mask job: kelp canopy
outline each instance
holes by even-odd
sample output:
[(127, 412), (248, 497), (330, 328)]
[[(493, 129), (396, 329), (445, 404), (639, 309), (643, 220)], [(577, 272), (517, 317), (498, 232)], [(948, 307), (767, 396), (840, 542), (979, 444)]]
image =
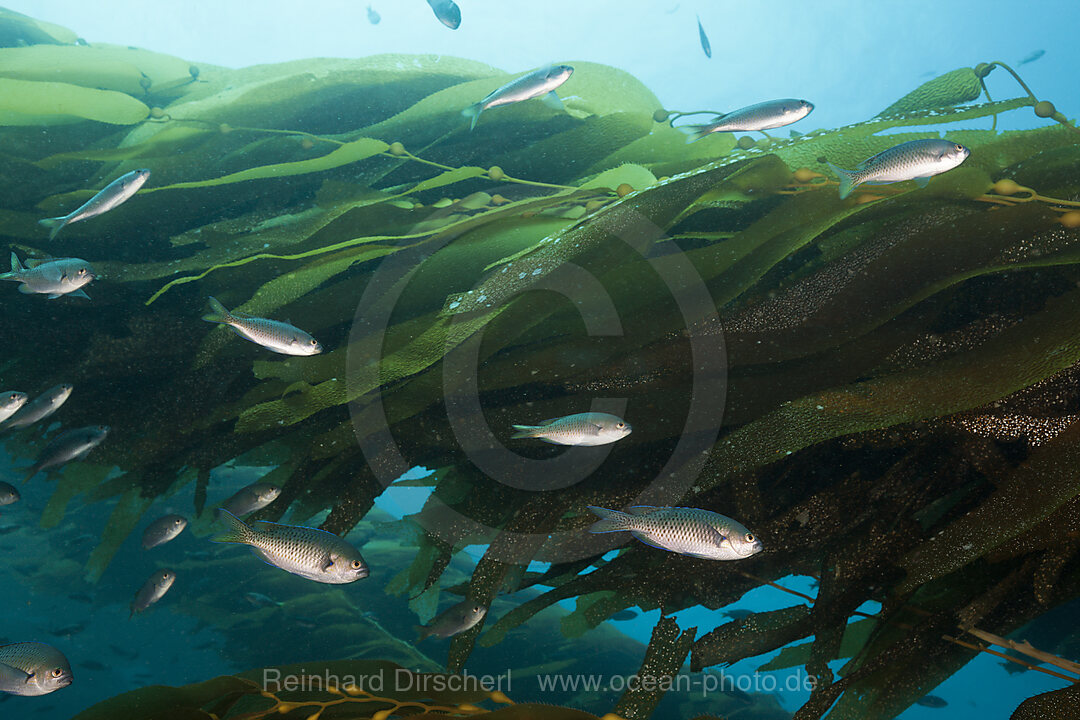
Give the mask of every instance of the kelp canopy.
[[(797, 573), (821, 578), (810, 603), (729, 622), (702, 636), (664, 617), (657, 625), (641, 672), (660, 674), (727, 664), (814, 636), (770, 663), (773, 668), (803, 664), (819, 684), (798, 718), (893, 717), (966, 663), (984, 643), (966, 630), (1004, 635), (1080, 593), (1077, 363), (1080, 359), (1080, 232), (1077, 228), (1079, 135), (1052, 106), (1031, 96), (974, 104), (993, 65), (958, 70), (932, 81), (865, 123), (755, 144), (719, 134), (688, 146), (652, 93), (621, 70), (581, 61), (564, 89), (565, 113), (532, 101), (486, 113), (473, 133), (459, 111), (513, 76), (480, 64), (442, 56), (380, 56), (357, 60), (311, 60), (233, 70), (201, 66), (140, 49), (78, 44), (68, 31), (5, 12), (0, 19), (0, 131), (3, 141), (2, 236), (19, 255), (85, 257), (100, 271), (91, 303), (9, 296), (3, 325), (5, 385), (32, 393), (69, 381), (78, 393), (57, 417), (67, 428), (107, 422), (114, 430), (90, 460), (65, 467), (41, 523), (55, 527), (75, 498), (116, 507), (85, 571), (95, 581), (156, 500), (194, 483), (197, 514), (209, 507), (211, 469), (229, 463), (276, 466), (268, 477), (285, 491), (260, 517), (303, 522), (329, 510), (322, 528), (344, 534), (363, 518), (386, 487), (412, 466), (433, 468), (415, 559), (390, 586), (430, 618), (450, 559), (468, 543), (488, 546), (470, 581), (451, 590), (485, 602), (510, 589), (546, 587), (537, 598), (454, 639), (447, 665), (460, 670), (477, 642), (488, 647), (556, 600), (579, 599), (563, 631), (579, 635), (624, 608), (722, 608), (756, 586)], [(630, 543), (604, 561), (615, 540), (586, 535), (587, 506), (646, 504), (701, 506), (739, 518), (763, 539), (767, 552), (738, 565), (695, 560)], [(939, 124), (973, 152), (965, 164), (919, 190), (910, 184), (867, 189), (842, 202), (822, 160), (846, 167), (904, 140), (936, 136)], [(635, 434), (611, 449), (503, 448), (513, 424), (584, 411), (594, 402), (632, 421)], [(208, 295), (249, 314), (286, 319), (312, 333), (329, 351), (311, 359), (272, 356), (200, 321)], [(109, 215), (68, 227), (50, 244), (37, 220), (71, 211), (112, 178), (141, 166), (153, 170), (149, 187)], [(1026, 132), (965, 129), (1032, 107), (1057, 123)], [(628, 692), (613, 711), (627, 718), (647, 718), (661, 693)], [(6, 436), (8, 451), (29, 458), (47, 438), (32, 433)], [(880, 614), (847, 624), (867, 599), (882, 603)], [(525, 572), (531, 560), (552, 563), (544, 572)], [(827, 667), (836, 658), (851, 658), (838, 674)]]

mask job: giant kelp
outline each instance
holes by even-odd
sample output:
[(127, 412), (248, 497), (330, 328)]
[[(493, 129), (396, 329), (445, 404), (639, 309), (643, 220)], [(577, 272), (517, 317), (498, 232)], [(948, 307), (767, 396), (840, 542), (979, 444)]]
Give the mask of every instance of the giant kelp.
[[(865, 123), (750, 143), (719, 135), (687, 146), (654, 96), (624, 71), (576, 62), (565, 113), (532, 102), (492, 111), (470, 132), (459, 111), (510, 77), (480, 64), (444, 57), (383, 56), (353, 61), (306, 61), (238, 70), (195, 66), (147, 51), (74, 46), (62, 34), (4, 14), (0, 27), (32, 44), (8, 43), (2, 123), (12, 192), (0, 213), (9, 245), (20, 252), (85, 256), (104, 272), (91, 304), (23, 298), (8, 304), (6, 385), (31, 391), (72, 380), (78, 393), (58, 417), (67, 425), (108, 422), (115, 430), (89, 462), (65, 467), (42, 523), (55, 526), (74, 499), (116, 505), (86, 571), (100, 579), (117, 549), (157, 498), (193, 483), (199, 514), (213, 493), (211, 470), (232, 461), (273, 465), (284, 495), (260, 516), (308, 519), (328, 510), (323, 527), (340, 534), (357, 526), (389, 483), (415, 465), (436, 469), (425, 508), (407, 520), (415, 528), (416, 556), (388, 587), (428, 620), (444, 587), (487, 603), (518, 588), (541, 588), (534, 598), (453, 640), (447, 664), (455, 670), (560, 599), (579, 598), (562, 631), (577, 638), (623, 608), (721, 608), (754, 587), (797, 573), (821, 578), (811, 603), (733, 621), (700, 637), (666, 617), (656, 628), (641, 671), (659, 675), (729, 663), (813, 637), (773, 663), (804, 664), (819, 684), (800, 717), (893, 716), (964, 664), (978, 648), (969, 628), (1004, 635), (1080, 593), (1076, 542), (1076, 392), (1079, 232), (1075, 218), (1080, 134), (1054, 107), (1032, 95), (973, 104), (995, 63), (955, 71), (926, 84)], [(614, 540), (587, 536), (584, 505), (620, 506), (634, 501), (702, 506), (739, 517), (762, 537), (769, 552), (737, 565), (695, 560), (632, 544), (604, 562)], [(866, 189), (841, 202), (822, 159), (846, 166), (904, 140), (935, 136), (940, 124), (973, 150), (968, 162), (919, 190), (906, 184)], [(620, 397), (635, 434), (607, 450), (502, 449), (512, 423), (581, 411), (596, 397)], [(288, 319), (317, 336), (329, 351), (312, 359), (269, 356), (198, 320), (207, 294), (245, 311)], [(106, 180), (143, 165), (153, 169), (152, 184), (115, 212), (67, 229), (50, 244), (35, 220), (75, 207)], [(965, 126), (1029, 108), (1057, 124), (1009, 133)], [(467, 582), (446, 574), (462, 546), (480, 543), (488, 548)], [(629, 691), (616, 708), (625, 717), (647, 717), (662, 693)], [(9, 450), (30, 455), (43, 439), (33, 431), (8, 438)], [(869, 598), (883, 603), (880, 614), (848, 628), (848, 621)], [(42, 77), (39, 56), (51, 58), (57, 77)], [(827, 666), (835, 658), (851, 658), (838, 677)], [(544, 572), (525, 572), (533, 559), (553, 563)]]

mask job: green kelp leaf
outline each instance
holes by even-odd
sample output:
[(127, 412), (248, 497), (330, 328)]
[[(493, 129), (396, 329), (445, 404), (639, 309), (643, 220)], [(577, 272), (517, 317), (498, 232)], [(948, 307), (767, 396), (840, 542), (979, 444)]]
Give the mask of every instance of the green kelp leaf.
[[(300, 422), (321, 410), (350, 402), (382, 385), (413, 375), (441, 360), (446, 352), (457, 346), (484, 326), (503, 310), (499, 308), (493, 312), (458, 322), (451, 318), (439, 316), (427, 316), (417, 319), (415, 325), (426, 328), (404, 346), (382, 358), (381, 366), (361, 377), (351, 378), (349, 383), (336, 377), (321, 382), (298, 403), (289, 399), (266, 402), (243, 410), (237, 420), (236, 433), (253, 432), (269, 427), (289, 426)], [(349, 348), (343, 348), (328, 354), (335, 361), (341, 361)]]
[(128, 125), (140, 122), (149, 115), (149, 108), (141, 102), (123, 93), (112, 91), (91, 89), (60, 82), (39, 82), (0, 78), (0, 125), (21, 126), (54, 125), (91, 120), (108, 124)]
[[(837, 658), (849, 658), (859, 653), (866, 644), (871, 634), (878, 624), (878, 620), (871, 618), (867, 618), (848, 624), (845, 630)], [(810, 660), (813, 641), (784, 648), (777, 656), (758, 668), (756, 672), (767, 672), (805, 665)]]
[(86, 493), (101, 484), (113, 470), (113, 466), (103, 466), (83, 462), (63, 467), (61, 478), (42, 513), (40, 524), (43, 529), (49, 529), (58, 526), (63, 519), (69, 502), (80, 494)]
[(275, 164), (257, 167), (209, 180), (184, 182), (142, 190), (143, 194), (167, 190), (218, 186), (233, 183), (259, 179), (276, 178), (319, 172), (332, 169), (366, 159), (384, 152), (389, 149), (389, 145), (381, 141), (370, 138), (361, 138), (345, 144), (320, 157), (307, 160)]
[(487, 170), (479, 167), (466, 166), (445, 171), (434, 177), (419, 183), (408, 191), (408, 194), (418, 193), (423, 191), (445, 186), (466, 180), (487, 175)]
[(1080, 704), (1080, 685), (1073, 684), (1064, 688), (1044, 692), (1025, 699), (1012, 713), (1009, 720), (1070, 720), (1076, 709)]
[(963, 104), (977, 99), (982, 93), (982, 87), (978, 77), (972, 68), (959, 68), (928, 81), (895, 102), (876, 116), (883, 117), (907, 114), (915, 111), (934, 110)]
[(505, 169), (512, 176), (552, 183), (569, 183), (588, 174), (591, 166), (616, 150), (649, 133), (653, 123), (649, 115), (625, 112), (592, 116), (562, 132), (557, 133), (524, 147), (517, 147), (494, 158), (492, 163)]
[(118, 91), (126, 94), (141, 96), (145, 94), (140, 84), (141, 75), (136, 67), (128, 63), (108, 57), (98, 57), (94, 49), (88, 46), (37, 45), (28, 47), (0, 49), (0, 77), (31, 81), (62, 82), (89, 88)]
[(622, 238), (629, 243), (644, 237), (649, 244), (659, 238), (659, 231), (668, 226), (685, 207), (716, 183), (740, 169), (733, 167), (710, 169), (677, 177), (631, 194), (613, 203), (561, 233), (541, 239), (533, 251), (519, 256), (490, 275), (473, 290), (448, 297), (443, 312), (449, 314), (462, 314), (493, 307), (526, 290), (539, 278), (551, 272), (564, 262), (604, 243)]
[(395, 312), (405, 315), (430, 312), (441, 308), (447, 296), (467, 288), (495, 261), (505, 254), (533, 247), (541, 240), (569, 226), (573, 221), (540, 213), (526, 219), (509, 213), (492, 222), (465, 232), (424, 260), (415, 271), (395, 307)]
[(191, 82), (189, 63), (180, 59), (139, 49), (95, 44), (91, 45), (35, 45), (28, 47), (0, 49), (0, 77), (32, 81), (59, 82), (95, 89), (118, 91), (141, 99), (148, 94), (142, 85), (149, 80), (151, 94), (161, 88)]
[(639, 165), (627, 163), (605, 171), (587, 180), (579, 187), (583, 189), (600, 188), (615, 190), (621, 185), (626, 184), (637, 191), (657, 183), (657, 179), (649, 170)]
[[(111, 272), (109, 263), (100, 264), (107, 275), (124, 277), (128, 281), (162, 278), (185, 272), (202, 271), (197, 274), (174, 279), (159, 289), (145, 303), (149, 305), (174, 286), (197, 281), (218, 270), (242, 266), (263, 259), (292, 260), (307, 259), (374, 242), (419, 239), (427, 234), (354, 238), (304, 251), (288, 253), (283, 251), (308, 241), (318, 233), (331, 232), (330, 226), (347, 213), (357, 209), (380, 205), (389, 209), (385, 194), (372, 192), (363, 199), (338, 204), (328, 209), (316, 207), (291, 215), (278, 215), (253, 224), (250, 218), (229, 220), (200, 228), (174, 239), (174, 244), (208, 243), (209, 249), (181, 260), (130, 266), (117, 264)], [(380, 223), (396, 224), (406, 214), (395, 208), (377, 218)]]
[(75, 716), (74, 720), (115, 720), (122, 717), (126, 720), (155, 720), (164, 712), (185, 710), (194, 711), (221, 699), (225, 696), (234, 693), (258, 695), (262, 689), (254, 681), (232, 676), (222, 676), (205, 682), (181, 687), (153, 686), (137, 689), (117, 696), (97, 704)]
[(605, 591), (578, 597), (575, 610), (561, 619), (561, 630), (566, 638), (573, 639), (581, 636), (604, 621), (608, 618), (629, 605), (628, 601), (616, 592)]
[(599, 161), (590, 170), (595, 171), (627, 163), (644, 165), (657, 176), (672, 175), (690, 170), (728, 155), (736, 146), (735, 136), (731, 133), (714, 133), (696, 142), (688, 143), (686, 134), (666, 124), (653, 126), (651, 134), (636, 140)]
[[(379, 123), (427, 97), (456, 84), (490, 75), (496, 71), (486, 64), (445, 55), (381, 54), (358, 59), (313, 58), (249, 67), (235, 70), (205, 69), (200, 79), (211, 80), (189, 85), (184, 97), (168, 106), (168, 113), (172, 118), (213, 124), (227, 123), (237, 127), (286, 129), (323, 134), (341, 133), (343, 118), (350, 131)], [(149, 123), (133, 131), (130, 143), (142, 142), (160, 130), (160, 126)], [(396, 140), (398, 134), (369, 131), (363, 135)], [(464, 121), (460, 114), (461, 109), (486, 94), (481, 94), (457, 106), (458, 121)], [(424, 126), (404, 123), (404, 130), (427, 130)], [(415, 133), (403, 132), (400, 139), (406, 140)]]
[[(1004, 330), (977, 348), (946, 358), (930, 368), (918, 368), (798, 398), (755, 421), (737, 429), (717, 444), (707, 467), (716, 469), (702, 485), (710, 489), (731, 474), (761, 467), (824, 440), (853, 433), (947, 415), (982, 406), (1046, 378), (1080, 361), (1080, 330), (1060, 319), (1080, 312), (1080, 292), (1075, 291), (1049, 301), (1044, 310)], [(1040, 347), (1041, 353), (1031, 353), (1030, 347)]]
[[(922, 301), (972, 277), (1021, 268), (1080, 263), (1080, 241), (1055, 227), (1045, 208), (1024, 205), (987, 212), (976, 206), (912, 200), (912, 207), (899, 199), (882, 204), (860, 230), (872, 229), (871, 235), (846, 253), (805, 276), (787, 281), (784, 287), (735, 314), (725, 323), (732, 354), (742, 364), (769, 362), (805, 356), (853, 340), (886, 323)], [(942, 235), (956, 232), (957, 226), (965, 228), (951, 243), (941, 244)], [(912, 211), (922, 217), (919, 227), (909, 222)], [(981, 183), (975, 171), (975, 185)]]
[(1080, 423), (1074, 422), (1068, 429), (1032, 452), (1027, 461), (1000, 483), (992, 495), (980, 505), (954, 521), (903, 558), (899, 564), (908, 571), (908, 576), (898, 589), (898, 593), (906, 593), (929, 581), (948, 574), (981, 557), (998, 546), (1022, 535), (1067, 502), (1080, 495), (1080, 477), (1076, 471), (1080, 464)]
[(154, 503), (154, 498), (143, 497), (139, 488), (132, 488), (122, 495), (106, 523), (101, 541), (91, 553), (87, 563), (86, 576), (89, 582), (96, 583), (100, 578), (123, 542), (138, 524), (143, 514)]
[(568, 110), (601, 116), (622, 113), (632, 113), (650, 116), (662, 106), (654, 93), (638, 79), (626, 71), (607, 65), (582, 61), (567, 62), (574, 68), (574, 75), (556, 91)]
[(401, 248), (393, 246), (373, 244), (358, 246), (358, 249), (349, 249), (330, 255), (322, 256), (307, 264), (273, 279), (256, 290), (251, 299), (235, 309), (241, 312), (258, 317), (266, 317), (279, 308), (302, 297), (333, 277), (345, 271), (354, 264), (368, 261), (388, 255)]
[(742, 659), (770, 652), (812, 634), (813, 627), (810, 621), (811, 609), (805, 605), (798, 605), (776, 610), (756, 613), (746, 618), (725, 623), (698, 639), (691, 649), (691, 670), (696, 672), (704, 668), (723, 663), (730, 664)]
[(213, 132), (204, 128), (188, 125), (172, 124), (146, 142), (141, 144), (108, 149), (67, 152), (49, 156), (36, 162), (37, 166), (47, 170), (52, 170), (70, 161), (113, 162), (156, 157), (182, 151)]
[(76, 33), (64, 27), (36, 19), (4, 8), (0, 8), (0, 47), (16, 47), (24, 44), (35, 45), (44, 43), (55, 44), (74, 44), (78, 38)]

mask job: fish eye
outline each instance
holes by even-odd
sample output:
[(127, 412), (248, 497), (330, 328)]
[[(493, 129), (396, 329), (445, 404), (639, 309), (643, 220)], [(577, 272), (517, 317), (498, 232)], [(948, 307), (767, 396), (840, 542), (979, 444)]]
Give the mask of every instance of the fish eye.
[(745, 537), (746, 541), (749, 542), (754, 542), (755, 538), (753, 534), (751, 533), (747, 533)]
[(62, 676), (64, 672), (62, 668), (58, 667), (51, 670), (51, 675), (56, 678), (58, 678)]
[(362, 566), (362, 562), (358, 560), (354, 560), (351, 564), (352, 568), (356, 569), (360, 569)]
[(618, 429), (622, 429), (626, 426), (625, 422), (618, 422), (616, 426)]
[(317, 345), (317, 341), (315, 339), (311, 339), (310, 342), (310, 343), (312, 346)]
[(963, 151), (963, 146), (959, 144), (955, 144), (955, 149), (958, 151)]
[(18, 399), (18, 394), (16, 393), (12, 393), (9, 399), (13, 401)]

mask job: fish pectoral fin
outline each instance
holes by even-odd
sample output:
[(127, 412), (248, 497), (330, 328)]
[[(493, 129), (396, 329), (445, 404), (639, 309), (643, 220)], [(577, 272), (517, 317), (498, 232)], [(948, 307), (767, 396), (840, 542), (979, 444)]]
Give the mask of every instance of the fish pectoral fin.
[(20, 668), (2, 663), (0, 663), (0, 670), (16, 679), (21, 678), (22, 682), (29, 683), (35, 676), (35, 672), (28, 673)]
[(324, 559), (321, 568), (322, 571), (325, 572), (329, 571), (335, 564), (337, 559), (333, 554), (328, 554)]
[(564, 105), (554, 90), (541, 97), (542, 102), (549, 107), (556, 110), (565, 110)]
[(924, 177), (920, 177), (914, 178), (916, 185), (920, 188), (925, 188), (928, 184), (930, 180), (929, 176)]
[(632, 535), (641, 542), (651, 547), (652, 547), (670, 552), (671, 550), (665, 547), (654, 540), (649, 538), (639, 531), (635, 530), (631, 530)]

